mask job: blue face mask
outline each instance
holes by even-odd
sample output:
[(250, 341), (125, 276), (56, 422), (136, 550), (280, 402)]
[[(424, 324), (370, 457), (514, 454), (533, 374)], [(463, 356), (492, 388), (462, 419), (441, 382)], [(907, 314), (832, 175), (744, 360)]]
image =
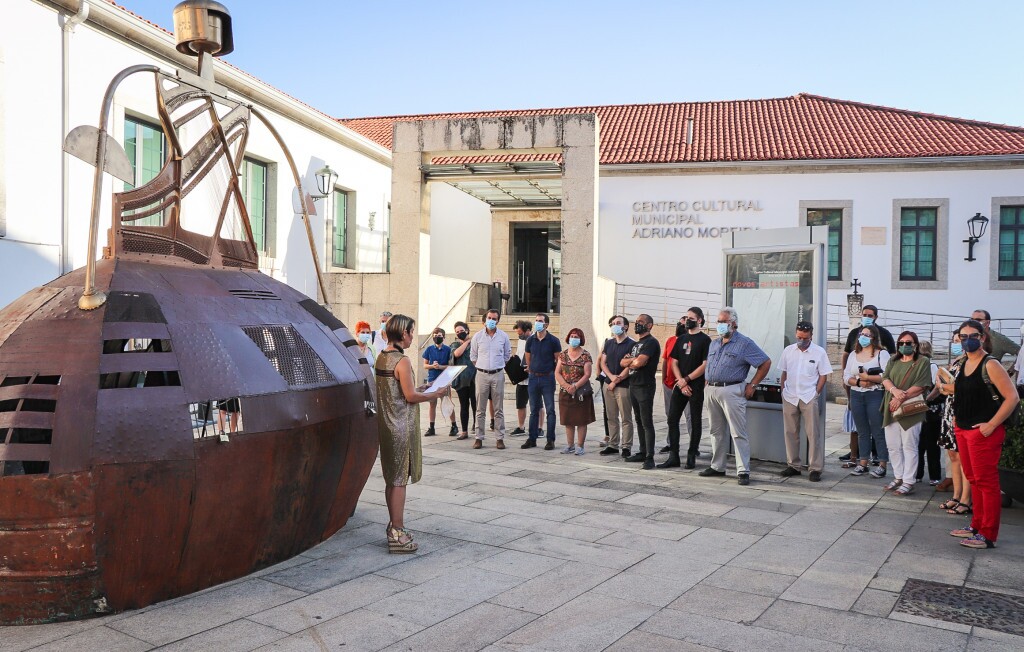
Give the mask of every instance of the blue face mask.
[(534, 324), (534, 331), (536, 332), (540, 332), (544, 330), (545, 325), (543, 321), (535, 321)]
[(719, 335), (724, 336), (728, 334), (730, 330), (730, 327), (728, 323), (718, 323), (716, 329)]
[(861, 347), (868, 347), (872, 342), (872, 338), (862, 335), (858, 337), (858, 342)]
[(863, 327), (872, 326), (874, 323), (874, 319), (875, 318), (863, 316), (861, 322)]
[(980, 339), (971, 338), (966, 340), (961, 343), (964, 350), (970, 353), (977, 351), (982, 347), (982, 343)]
[(614, 336), (621, 336), (624, 332), (624, 327), (620, 325), (616, 324), (611, 326), (611, 331)]
[(569, 342), (570, 347), (575, 348), (579, 347), (581, 343), (581, 342), (580, 338), (576, 337), (572, 337), (574, 338), (569, 338)]
[(952, 342), (950, 349), (951, 356), (958, 357), (962, 355), (964, 350), (963, 345), (959, 342)]
[(359, 341), (365, 344), (369, 343), (371, 339), (371, 333), (359, 333), (358, 336)]
[(491, 319), (487, 319), (485, 323), (487, 329), (490, 330), (495, 330), (497, 325), (497, 320)]

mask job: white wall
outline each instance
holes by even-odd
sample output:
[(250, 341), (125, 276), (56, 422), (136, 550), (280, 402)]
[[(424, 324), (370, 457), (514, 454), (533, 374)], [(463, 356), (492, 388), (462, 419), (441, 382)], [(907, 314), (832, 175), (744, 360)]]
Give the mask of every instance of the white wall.
[[(992, 197), (1024, 195), (1024, 170), (962, 170), (954, 171), (905, 171), (840, 173), (695, 175), (663, 176), (601, 176), (599, 273), (619, 283), (715, 292), (722, 292), (722, 246), (720, 238), (634, 238), (633, 202), (743, 200), (760, 202), (761, 210), (697, 211), (703, 227), (798, 227), (801, 200), (849, 200), (853, 202), (852, 276), (860, 280), (867, 302), (910, 311), (962, 315), (985, 306), (994, 316), (1019, 317), (1024, 313), (1024, 293), (1018, 290), (989, 290), (989, 257), (997, 254), (997, 245), (989, 232), (975, 248), (976, 262), (964, 262), (966, 255), (967, 219), (978, 212), (991, 218)], [(949, 198), (948, 290), (925, 290), (891, 289), (893, 199)], [(886, 231), (885, 246), (861, 244), (861, 227), (883, 227)], [(848, 289), (830, 289), (828, 303), (845, 305)]]
[[(30, 0), (16, 0), (5, 4), (0, 36), (6, 53), (0, 91), (5, 96), (1, 147), (6, 160), (1, 181), (6, 191), (7, 236), (0, 241), (0, 307), (58, 274), (61, 219), (60, 169), (61, 165), (61, 34), (56, 11)], [(292, 150), (307, 193), (316, 189), (313, 173), (326, 162), (339, 173), (338, 185), (356, 192), (355, 211), (356, 242), (351, 245), (358, 271), (383, 271), (391, 168), (274, 112), (263, 110)], [(150, 63), (171, 71), (175, 67), (85, 23), (77, 27), (71, 39), (71, 75), (70, 128), (83, 124), (96, 125), (102, 96), (109, 81), (118, 71), (133, 64)], [(247, 151), (255, 157), (277, 163), (276, 233), (277, 259), (261, 263), (261, 268), (310, 296), (316, 296), (316, 281), (306, 233), (293, 205), (294, 183), (285, 159), (269, 132), (253, 119)], [(70, 257), (73, 269), (84, 266), (93, 168), (74, 158), (69, 164)], [(152, 74), (141, 74), (123, 83), (116, 96), (109, 131), (122, 143), (125, 111), (156, 121)], [(121, 182), (106, 176), (100, 217), (100, 247), (104, 246), (111, 216), (110, 197), (112, 188), (122, 189)], [(322, 214), (310, 218), (321, 261), (326, 261), (329, 234)], [(369, 231), (369, 212), (376, 212), (375, 231)]]
[(433, 274), (484, 283), (491, 283), (491, 255), (492, 219), (489, 205), (443, 182), (434, 182), (430, 184), (431, 264), (429, 271)]

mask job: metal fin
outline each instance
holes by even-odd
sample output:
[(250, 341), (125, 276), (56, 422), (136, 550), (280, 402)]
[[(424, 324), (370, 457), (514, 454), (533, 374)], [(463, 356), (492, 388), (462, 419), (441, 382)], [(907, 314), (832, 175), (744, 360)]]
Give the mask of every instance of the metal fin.
[[(98, 128), (88, 125), (83, 125), (75, 128), (68, 134), (64, 142), (63, 150), (93, 166), (97, 165), (97, 156), (100, 133)], [(104, 134), (106, 141), (106, 152), (103, 170), (121, 180), (131, 184), (135, 182), (132, 166), (124, 150), (116, 140), (108, 134)]]

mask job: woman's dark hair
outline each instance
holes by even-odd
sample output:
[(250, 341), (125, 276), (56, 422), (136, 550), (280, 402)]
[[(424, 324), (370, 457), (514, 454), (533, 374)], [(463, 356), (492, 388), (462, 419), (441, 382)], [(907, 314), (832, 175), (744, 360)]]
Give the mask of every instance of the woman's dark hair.
[(467, 332), (470, 330), (468, 325), (465, 322), (461, 321), (456, 321), (453, 328), (463, 327)]
[(401, 346), (401, 343), (405, 335), (413, 330), (415, 323), (414, 319), (408, 316), (400, 314), (395, 314), (387, 320), (385, 327), (385, 333), (390, 344)]
[(692, 312), (698, 316), (700, 326), (703, 327), (706, 322), (704, 313), (701, 308), (694, 306), (688, 309), (688, 312)]
[(527, 331), (532, 330), (533, 324), (526, 320), (521, 319), (515, 321), (514, 328), (519, 331)]
[(447, 335), (446, 334), (444, 329), (440, 327), (437, 327), (433, 330), (432, 335), (440, 334), (443, 336)]
[(575, 334), (579, 335), (580, 341), (580, 347), (584, 346), (586, 341), (585, 336), (582, 330), (578, 328), (572, 328), (566, 336), (565, 341), (568, 344), (571, 337)]
[(877, 349), (881, 348), (880, 343), (880, 334), (877, 328), (873, 326), (862, 326), (858, 331), (858, 341), (856, 341), (854, 349), (855, 353), (858, 353), (862, 351), (864, 347), (862, 347), (859, 341), (859, 336), (863, 330), (868, 329), (871, 333), (872, 346)]
[(913, 360), (918, 360), (920, 354), (919, 351), (919, 340), (917, 335), (915, 332), (907, 330), (900, 333), (896, 339), (897, 343), (897, 353), (899, 353), (899, 341), (903, 339), (905, 336), (909, 336), (914, 342), (914, 347)]
[[(972, 319), (967, 319), (956, 329), (956, 333), (959, 335), (962, 328), (967, 327), (973, 328), (983, 335), (982, 346), (983, 350), (987, 353), (992, 353), (992, 344), (989, 330), (984, 327), (979, 321)], [(962, 336), (960, 341), (963, 341)], [(980, 310), (975, 312), (981, 312)]]

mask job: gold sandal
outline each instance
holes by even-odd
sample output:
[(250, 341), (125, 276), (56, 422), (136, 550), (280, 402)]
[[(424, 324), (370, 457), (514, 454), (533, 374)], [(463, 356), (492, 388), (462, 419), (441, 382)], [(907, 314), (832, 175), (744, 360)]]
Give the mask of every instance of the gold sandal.
[(414, 542), (411, 534), (404, 528), (389, 527), (387, 534), (389, 553), (394, 554), (406, 554), (415, 553), (419, 546)]

